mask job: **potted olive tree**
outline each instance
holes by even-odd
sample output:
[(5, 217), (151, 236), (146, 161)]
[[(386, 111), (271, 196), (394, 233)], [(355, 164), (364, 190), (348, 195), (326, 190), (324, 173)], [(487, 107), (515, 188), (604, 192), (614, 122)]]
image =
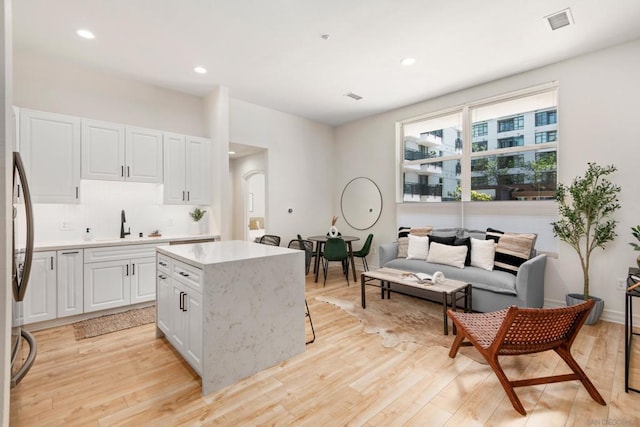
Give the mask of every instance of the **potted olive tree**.
[(607, 243), (613, 240), (616, 236), (615, 230), (617, 221), (610, 217), (620, 208), (617, 197), (621, 187), (609, 181), (607, 177), (618, 169), (612, 165), (602, 167), (594, 163), (588, 163), (587, 169), (583, 177), (576, 177), (569, 186), (559, 184), (556, 193), (560, 219), (552, 223), (555, 235), (568, 244), (576, 251), (579, 257), (583, 274), (583, 294), (567, 294), (566, 299), (567, 305), (573, 305), (589, 299), (594, 299), (596, 304), (586, 322), (591, 325), (599, 319), (604, 307), (604, 303), (602, 299), (591, 296), (589, 292), (589, 269), (591, 255), (596, 248), (604, 249)]

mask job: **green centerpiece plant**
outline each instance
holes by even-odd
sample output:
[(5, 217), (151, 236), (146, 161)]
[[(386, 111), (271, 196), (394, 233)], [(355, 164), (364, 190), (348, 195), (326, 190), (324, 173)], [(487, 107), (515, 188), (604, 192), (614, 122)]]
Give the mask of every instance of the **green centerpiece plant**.
[[(604, 305), (603, 301), (590, 296), (589, 283), (589, 271), (591, 256), (596, 247), (605, 249), (607, 243), (613, 240), (617, 235), (615, 231), (617, 221), (611, 217), (621, 206), (618, 202), (618, 194), (622, 188), (608, 180), (608, 176), (618, 170), (614, 165), (600, 166), (595, 163), (589, 163), (584, 176), (575, 177), (570, 185), (559, 184), (556, 193), (560, 219), (552, 223), (554, 235), (570, 245), (578, 254), (583, 274), (583, 294), (578, 296), (585, 301), (591, 298), (596, 299), (596, 306), (593, 311), (601, 313)], [(595, 319), (592, 323), (596, 321), (599, 316), (596, 312)], [(570, 300), (571, 293), (567, 298), (567, 305)]]

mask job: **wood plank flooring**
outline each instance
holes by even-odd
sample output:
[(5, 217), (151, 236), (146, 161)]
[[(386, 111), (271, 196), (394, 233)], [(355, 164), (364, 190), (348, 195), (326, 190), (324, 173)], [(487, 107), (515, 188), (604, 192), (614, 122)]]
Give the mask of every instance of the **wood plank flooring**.
[[(37, 360), (31, 371), (11, 392), (11, 426), (109, 426), (113, 425), (194, 426), (285, 425), (308, 426), (343, 425), (360, 426), (519, 425), (536, 426), (579, 425), (640, 426), (640, 393), (624, 393), (624, 326), (601, 321), (597, 325), (584, 327), (573, 347), (573, 353), (605, 399), (607, 406), (597, 405), (577, 381), (521, 388), (516, 390), (528, 414), (523, 417), (514, 410), (490, 368), (461, 355), (454, 359), (448, 358), (448, 348), (435, 345), (402, 344), (394, 348), (383, 348), (380, 336), (365, 334), (359, 321), (332, 305), (314, 300), (316, 295), (331, 295), (332, 291), (347, 285), (335, 268), (324, 287), (309, 275), (306, 284), (307, 297), (317, 337), (304, 353), (215, 393), (202, 397), (200, 379), (164, 339), (155, 339), (155, 325), (149, 325), (75, 342), (72, 326), (59, 327), (35, 333), (39, 348)], [(568, 368), (553, 352), (501, 359), (507, 375), (513, 378), (568, 373)], [(636, 344), (631, 383), (640, 389), (640, 345)], [(371, 298), (380, 297), (372, 287)], [(359, 285), (352, 284), (353, 292), (359, 292)]]

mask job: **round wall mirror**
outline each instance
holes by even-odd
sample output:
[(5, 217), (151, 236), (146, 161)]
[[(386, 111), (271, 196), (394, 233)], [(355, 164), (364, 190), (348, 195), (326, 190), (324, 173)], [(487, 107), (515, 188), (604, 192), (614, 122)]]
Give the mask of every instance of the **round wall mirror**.
[(371, 179), (364, 177), (358, 177), (351, 180), (345, 187), (342, 193), (341, 200), (341, 209), (344, 220), (353, 228), (357, 230), (365, 230), (371, 228), (378, 220), (381, 214), (382, 206), (382, 196), (378, 187)]

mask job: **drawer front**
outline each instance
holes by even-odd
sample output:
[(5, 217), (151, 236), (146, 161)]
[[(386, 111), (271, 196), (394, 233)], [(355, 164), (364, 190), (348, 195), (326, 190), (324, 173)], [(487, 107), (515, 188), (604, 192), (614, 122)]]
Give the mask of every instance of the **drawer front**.
[(202, 270), (200, 269), (174, 259), (171, 264), (171, 276), (182, 283), (200, 293), (202, 292)]
[(156, 266), (158, 270), (170, 274), (171, 270), (171, 263), (173, 262), (170, 257), (167, 257), (166, 255), (158, 253), (157, 256), (157, 264)]
[(155, 251), (157, 244), (143, 244), (137, 245), (132, 245), (115, 246), (96, 248), (88, 248), (84, 250), (84, 263), (120, 260), (123, 259), (149, 257), (155, 256)]

